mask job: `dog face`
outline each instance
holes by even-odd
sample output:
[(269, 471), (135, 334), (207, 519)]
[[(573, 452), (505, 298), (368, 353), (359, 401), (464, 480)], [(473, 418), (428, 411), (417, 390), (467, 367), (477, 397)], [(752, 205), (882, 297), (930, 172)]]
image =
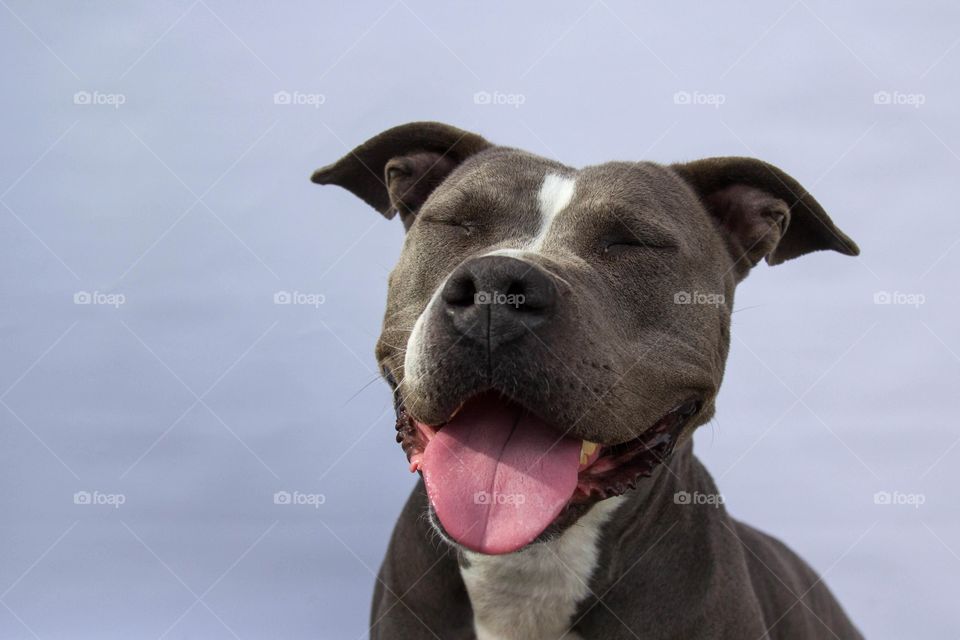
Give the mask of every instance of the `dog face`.
[(729, 346), (729, 327), (735, 287), (763, 257), (772, 265), (820, 248), (856, 255), (856, 245), (834, 226), (817, 202), (785, 173), (756, 159), (718, 158), (671, 166), (648, 163), (614, 162), (578, 170), (522, 151), (495, 146), (476, 135), (435, 123), (413, 123), (386, 131), (314, 175), (314, 182), (345, 186), (389, 217), (398, 212), (408, 231), (400, 260), (391, 275), (384, 325), (376, 356), (397, 397), (399, 438), (413, 470), (423, 471), (431, 502), (448, 534), (469, 548), (490, 554), (512, 551), (574, 520), (591, 502), (625, 492), (712, 416)]

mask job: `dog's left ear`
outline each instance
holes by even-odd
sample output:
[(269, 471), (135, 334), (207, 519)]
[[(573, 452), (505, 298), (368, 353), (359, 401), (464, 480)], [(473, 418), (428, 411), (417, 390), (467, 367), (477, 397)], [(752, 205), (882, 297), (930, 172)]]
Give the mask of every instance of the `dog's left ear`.
[(354, 149), (338, 161), (315, 171), (311, 179), (316, 184), (333, 184), (346, 188), (388, 218), (393, 218), (398, 212), (406, 229), (410, 228), (418, 211), (433, 190), (448, 177), (450, 173), (468, 157), (493, 145), (479, 135), (437, 122), (414, 122), (392, 128), (375, 136)]
[(797, 181), (777, 167), (756, 159), (740, 157), (716, 157), (671, 166), (692, 187), (726, 239), (740, 281), (763, 258), (772, 266), (816, 250), (833, 250), (848, 255), (859, 255), (859, 247), (835, 226), (822, 207)]

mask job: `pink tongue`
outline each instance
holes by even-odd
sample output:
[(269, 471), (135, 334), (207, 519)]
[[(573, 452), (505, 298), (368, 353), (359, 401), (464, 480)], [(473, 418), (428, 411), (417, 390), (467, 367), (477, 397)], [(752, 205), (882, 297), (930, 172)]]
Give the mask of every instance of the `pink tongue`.
[(445, 530), (459, 543), (472, 550), (487, 554), (500, 554), (512, 552), (532, 542), (558, 515), (576, 490), (581, 440), (565, 437), (519, 407), (497, 397), (488, 395), (472, 400), (431, 439), (424, 452), (422, 468), (429, 499)]

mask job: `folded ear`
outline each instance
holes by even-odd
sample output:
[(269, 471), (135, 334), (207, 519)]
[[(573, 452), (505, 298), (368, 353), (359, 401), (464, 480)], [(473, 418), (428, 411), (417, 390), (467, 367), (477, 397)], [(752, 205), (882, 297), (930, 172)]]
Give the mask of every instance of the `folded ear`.
[(675, 171), (692, 187), (726, 239), (740, 280), (763, 258), (772, 266), (813, 251), (831, 249), (847, 255), (859, 255), (859, 247), (835, 226), (822, 207), (797, 181), (777, 167), (753, 158), (733, 157), (716, 157), (671, 166)]
[(445, 124), (434, 122), (415, 122), (395, 127), (381, 133), (360, 145), (336, 162), (314, 171), (312, 181), (318, 184), (333, 184), (346, 188), (389, 219), (399, 212), (405, 228), (409, 229), (418, 211), (432, 191), (448, 177), (450, 173), (468, 157), (493, 145), (480, 136)]

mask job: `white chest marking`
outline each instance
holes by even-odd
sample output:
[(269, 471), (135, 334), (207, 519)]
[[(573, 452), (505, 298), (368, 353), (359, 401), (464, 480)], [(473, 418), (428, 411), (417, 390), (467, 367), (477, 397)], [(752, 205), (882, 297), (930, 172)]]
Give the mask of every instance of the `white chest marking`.
[(596, 566), (599, 553), (598, 542), (601, 527), (620, 504), (622, 497), (614, 497), (596, 504), (578, 521), (557, 538), (548, 542), (534, 544), (515, 553), (498, 556), (464, 552), (471, 566), (460, 569), (474, 611), (474, 625), (478, 640), (576, 640), (577, 634), (567, 632), (574, 619), (578, 604), (589, 595), (589, 580)]

